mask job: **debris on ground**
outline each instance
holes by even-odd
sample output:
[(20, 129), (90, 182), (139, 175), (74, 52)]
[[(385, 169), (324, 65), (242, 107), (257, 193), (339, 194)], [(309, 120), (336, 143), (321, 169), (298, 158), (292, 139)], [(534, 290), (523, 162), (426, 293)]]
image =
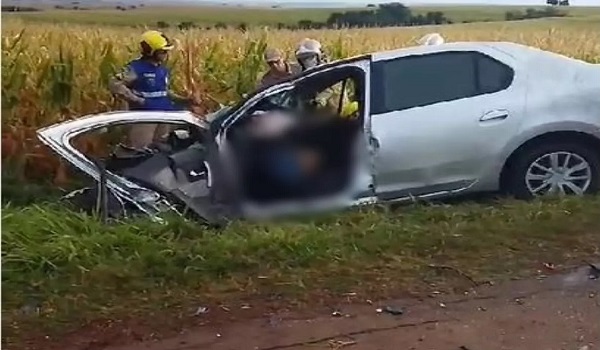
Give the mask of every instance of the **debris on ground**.
[(543, 264), (546, 269), (551, 270), (555, 270), (556, 268), (554, 264), (552, 263), (545, 263)]
[(596, 280), (600, 278), (600, 268), (594, 265), (594, 264), (589, 263), (587, 264), (591, 267), (590, 268), (588, 273), (589, 279)]
[(199, 315), (208, 313), (209, 309), (207, 308), (209, 307), (201, 306), (200, 305), (194, 314), (194, 316), (199, 316)]
[(347, 346), (356, 345), (357, 343), (357, 342), (352, 340), (350, 341), (330, 340), (329, 342), (329, 346), (334, 349), (339, 349)]
[(336, 310), (337, 311), (333, 311), (331, 315), (334, 317), (342, 317), (342, 313), (341, 312)]
[(401, 308), (389, 306), (385, 306), (387, 307), (375, 309), (377, 313), (382, 313), (384, 312), (393, 315), (400, 315), (404, 314), (404, 310)]

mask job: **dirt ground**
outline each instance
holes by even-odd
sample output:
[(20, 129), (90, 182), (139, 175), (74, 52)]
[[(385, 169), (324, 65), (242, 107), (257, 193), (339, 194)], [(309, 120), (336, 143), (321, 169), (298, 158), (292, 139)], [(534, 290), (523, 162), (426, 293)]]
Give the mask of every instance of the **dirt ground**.
[[(600, 350), (600, 279), (594, 279), (591, 268), (585, 266), (570, 272), (539, 279), (508, 282), (500, 285), (480, 287), (459, 296), (450, 297), (434, 294), (423, 300), (400, 300), (351, 304), (337, 310), (323, 311), (320, 315), (309, 317), (288, 313), (276, 313), (257, 318), (223, 323), (213, 323), (197, 329), (189, 329), (172, 338), (119, 346), (91, 346), (90, 342), (75, 344), (64, 349), (145, 350), (230, 350), (321, 349), (380, 350), (394, 349), (435, 350), (492, 350), (496, 349), (519, 350)], [(209, 317), (210, 311), (197, 317)], [(398, 314), (390, 311), (403, 311)]]

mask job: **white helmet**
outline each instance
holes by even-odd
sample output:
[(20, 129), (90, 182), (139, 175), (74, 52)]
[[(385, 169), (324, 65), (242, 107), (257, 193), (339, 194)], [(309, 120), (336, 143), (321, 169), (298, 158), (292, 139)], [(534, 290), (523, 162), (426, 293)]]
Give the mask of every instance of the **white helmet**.
[(418, 44), (425, 46), (434, 45), (440, 45), (444, 43), (445, 41), (443, 37), (438, 33), (429, 33), (431, 34), (427, 34), (418, 40)]
[(300, 42), (295, 52), (296, 59), (297, 59), (301, 66), (305, 69), (312, 67), (319, 64), (323, 61), (323, 57), (322, 46), (320, 42), (316, 40), (306, 38)]

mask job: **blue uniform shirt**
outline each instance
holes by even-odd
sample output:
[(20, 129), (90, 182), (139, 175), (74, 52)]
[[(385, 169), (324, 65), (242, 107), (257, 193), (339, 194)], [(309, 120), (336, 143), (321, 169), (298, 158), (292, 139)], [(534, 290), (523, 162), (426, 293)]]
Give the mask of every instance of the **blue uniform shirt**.
[(141, 97), (145, 99), (145, 103), (141, 106), (130, 106), (134, 110), (175, 110), (173, 103), (168, 95), (169, 75), (168, 69), (163, 65), (155, 65), (148, 61), (143, 59), (137, 59), (132, 61), (128, 64), (128, 68), (136, 74), (137, 78), (131, 86), (132, 91)]

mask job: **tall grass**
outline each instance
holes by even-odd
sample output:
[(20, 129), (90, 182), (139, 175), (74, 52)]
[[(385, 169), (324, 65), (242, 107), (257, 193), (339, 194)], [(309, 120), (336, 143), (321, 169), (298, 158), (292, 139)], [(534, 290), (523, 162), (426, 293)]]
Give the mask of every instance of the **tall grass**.
[[(2, 158), (16, 164), (22, 177), (26, 174), (56, 175), (61, 165), (36, 142), (35, 129), (62, 120), (86, 114), (120, 108), (106, 88), (108, 77), (118, 68), (137, 55), (137, 42), (139, 34), (131, 29), (93, 26), (32, 24), (13, 19), (5, 19), (2, 31)], [(173, 70), (174, 90), (192, 92), (204, 98), (206, 110), (214, 108), (217, 102), (225, 104), (233, 102), (252, 89), (260, 73), (265, 69), (261, 57), (266, 46), (273, 45), (291, 53), (295, 44), (306, 36), (321, 39), (331, 57), (336, 58), (372, 51), (397, 48), (413, 45), (420, 36), (427, 32), (438, 31), (450, 41), (475, 40), (498, 40), (519, 42), (594, 62), (600, 62), (600, 34), (594, 22), (542, 20), (534, 22), (471, 24), (436, 27), (294, 32), (256, 29), (245, 33), (234, 30), (192, 30), (184, 32), (172, 31), (168, 33), (179, 43), (168, 64)]]

